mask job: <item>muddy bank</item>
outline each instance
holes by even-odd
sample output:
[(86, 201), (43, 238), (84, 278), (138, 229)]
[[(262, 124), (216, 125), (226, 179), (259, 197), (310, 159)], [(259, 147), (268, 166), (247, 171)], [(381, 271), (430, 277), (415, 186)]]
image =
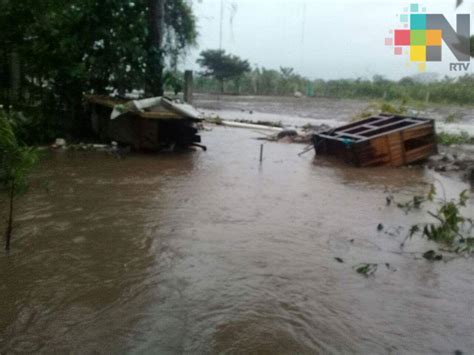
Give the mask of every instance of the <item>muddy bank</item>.
[[(416, 238), (401, 251), (399, 245), (406, 235), (404, 227), (427, 217), (416, 213), (407, 215), (395, 206), (384, 206), (388, 190), (401, 200), (426, 191), (432, 182), (441, 181), (450, 198), (469, 186), (419, 167), (396, 169), (357, 169), (320, 159), (314, 162), (312, 153), (298, 158), (301, 146), (266, 142), (263, 164), (259, 165), (259, 135), (247, 130), (216, 127), (202, 135), (210, 150), (188, 154), (128, 155), (120, 161), (105, 153), (75, 152), (53, 153), (41, 163), (33, 178), (31, 190), (18, 203), (16, 228), (11, 257), (0, 256), (0, 299), (0, 352), (204, 353), (221, 352), (313, 353), (317, 352), (376, 353), (453, 353), (456, 349), (468, 354), (474, 347), (472, 335), (473, 258), (453, 258), (434, 264), (422, 258), (423, 253), (438, 246)], [(362, 262), (382, 265), (372, 278), (362, 277), (352, 268)], [(466, 213), (474, 214), (472, 198)], [(377, 224), (384, 223), (385, 231), (377, 231)], [(2, 208), (0, 218), (3, 223), (6, 211)], [(381, 267), (388, 262), (392, 268)]]
[(474, 145), (461, 145), (443, 146), (439, 145), (439, 154), (431, 157), (426, 163), (429, 168), (439, 172), (455, 174), (460, 174), (474, 186)]
[[(281, 122), (285, 127), (301, 127), (307, 124), (316, 125), (324, 124), (333, 127), (344, 124), (365, 110), (374, 101), (362, 100), (315, 98), (276, 97), (266, 96), (227, 96), (197, 94), (195, 98), (195, 105), (207, 115), (217, 115), (224, 120), (241, 120)], [(458, 134), (464, 130), (474, 137), (474, 107), (442, 106), (435, 104), (429, 104), (422, 107), (408, 107), (408, 114), (431, 118), (437, 120), (437, 127), (439, 131)]]

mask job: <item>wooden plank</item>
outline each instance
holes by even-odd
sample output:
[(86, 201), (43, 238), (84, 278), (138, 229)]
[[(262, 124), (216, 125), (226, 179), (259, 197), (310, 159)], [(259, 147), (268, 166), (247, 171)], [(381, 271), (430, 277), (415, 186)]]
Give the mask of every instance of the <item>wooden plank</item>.
[(416, 123), (422, 122), (427, 123), (426, 119), (419, 119), (412, 117), (414, 118), (407, 118), (406, 120), (411, 122)]
[[(376, 127), (369, 124), (362, 124), (364, 125), (353, 127), (352, 127), (342, 130), (338, 130), (334, 133), (347, 133), (356, 134), (359, 132), (351, 132), (354, 131), (358, 130), (361, 131), (367, 130), (373, 128), (375, 128)], [(366, 138), (365, 136), (364, 138)]]
[(403, 138), (404, 140), (408, 140), (417, 138), (428, 135), (434, 133), (433, 126), (429, 124), (425, 124), (420, 126), (412, 128), (408, 128), (408, 129), (404, 131)]
[[(343, 143), (347, 142), (346, 141), (338, 136), (331, 136), (321, 133), (320, 133), (316, 136), (332, 141), (337, 141)], [(355, 141), (352, 142), (355, 143)]]
[(408, 151), (404, 154), (406, 154), (406, 163), (412, 163), (423, 159), (428, 157), (428, 156), (434, 152), (435, 148), (435, 144), (428, 144), (428, 145)]
[(393, 162), (393, 155), (392, 150), (390, 146), (390, 142), (388, 134), (386, 137), (385, 135), (386, 144), (388, 149), (389, 159), (390, 157), (390, 162)]
[(350, 128), (356, 128), (374, 121), (377, 121), (377, 117), (372, 116), (362, 120), (347, 124), (343, 126), (337, 128), (332, 131), (335, 131), (346, 130)]
[[(388, 165), (386, 159), (386, 157), (378, 157), (369, 161), (364, 162), (366, 163), (361, 164), (362, 167), (366, 167), (384, 165)], [(386, 163), (384, 164), (379, 164), (381, 163)]]
[(336, 132), (336, 133), (339, 137), (344, 136), (345, 136), (357, 139), (357, 140), (366, 139), (367, 139), (367, 137), (361, 136), (357, 134), (353, 134), (344, 132)]
[(391, 119), (397, 117), (394, 115), (377, 115), (372, 117), (380, 118), (378, 119), (382, 120)]
[[(420, 122), (418, 123), (411, 125), (413, 126), (408, 126), (400, 128), (397, 128), (390, 131), (379, 133), (381, 134), (377, 134), (374, 136), (367, 137), (365, 138), (372, 139), (377, 138), (384, 135), (393, 133), (404, 130), (410, 128), (425, 124), (427, 122)], [(365, 132), (360, 132), (360, 134), (364, 133)]]
[(382, 163), (385, 165), (390, 164), (391, 159), (390, 158), (390, 153), (386, 138), (385, 136), (374, 140), (370, 140), (371, 147), (373, 148), (372, 159), (371, 161), (367, 162), (367, 164), (372, 165), (382, 165)]
[(402, 164), (406, 164), (407, 162), (406, 153), (404, 143), (404, 136), (403, 131), (401, 131), (399, 132), (400, 142), (400, 147), (402, 151)]
[[(346, 160), (350, 160), (361, 166), (383, 165), (400, 166), (404, 164), (413, 162), (424, 158), (436, 150), (434, 142), (430, 142), (428, 147), (425, 146), (407, 151), (405, 151), (405, 142), (420, 137), (428, 136), (434, 133), (434, 125), (433, 120), (429, 119), (395, 115), (381, 114), (382, 115), (370, 117), (365, 120), (354, 123), (317, 135), (321, 139), (326, 140), (326, 152), (331, 155), (343, 156)], [(351, 140), (351, 145), (348, 146), (344, 144), (348, 141), (341, 137), (345, 137)], [(355, 157), (350, 156), (348, 148), (349, 146)], [(377, 132), (374, 136), (370, 136), (370, 132)], [(358, 132), (361, 128), (367, 128), (365, 130)], [(403, 127), (399, 127), (401, 122)]]
[[(372, 138), (374, 138), (370, 136), (366, 136), (365, 134), (370, 133), (374, 131), (381, 130), (395, 126), (405, 122), (407, 122), (406, 118), (401, 120), (397, 121), (384, 125), (380, 126), (376, 126), (378, 127), (365, 131), (359, 133), (362, 135), (364, 134), (365, 137)], [(404, 129), (410, 127), (408, 124), (407, 126), (396, 128), (396, 130), (400, 129)], [(391, 132), (390, 130), (386, 132), (382, 132), (381, 134), (388, 134)]]

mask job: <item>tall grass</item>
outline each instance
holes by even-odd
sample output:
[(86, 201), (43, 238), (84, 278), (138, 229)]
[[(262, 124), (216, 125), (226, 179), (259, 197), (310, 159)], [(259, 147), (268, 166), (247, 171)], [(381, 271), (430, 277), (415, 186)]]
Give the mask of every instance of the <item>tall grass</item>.
[[(310, 80), (297, 74), (273, 70), (261, 69), (255, 69), (236, 82), (231, 81), (226, 83), (226, 91), (238, 94), (263, 95), (291, 95), (298, 91), (311, 96), (337, 98), (385, 99), (406, 102), (423, 102), (468, 105), (474, 104), (474, 75), (466, 75), (457, 79), (445, 77), (444, 79), (430, 82), (424, 82), (415, 78), (407, 77), (397, 81), (388, 80), (380, 76), (375, 76), (370, 79)], [(207, 93), (218, 91), (218, 83), (214, 79), (198, 76), (195, 85), (196, 91)]]

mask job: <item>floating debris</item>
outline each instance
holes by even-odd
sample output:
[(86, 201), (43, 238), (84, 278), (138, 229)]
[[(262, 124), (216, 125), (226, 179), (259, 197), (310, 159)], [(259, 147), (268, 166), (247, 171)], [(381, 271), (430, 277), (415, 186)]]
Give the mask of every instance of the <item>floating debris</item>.
[(312, 138), (314, 134), (328, 130), (331, 127), (325, 124), (319, 125), (311, 125), (307, 124), (300, 129), (291, 129), (287, 128), (282, 130), (276, 134), (266, 136), (260, 139), (274, 142), (295, 143), (308, 144), (312, 144)]
[(429, 250), (423, 254), (423, 258), (430, 261), (440, 261), (443, 259), (443, 255), (439, 254), (438, 254), (433, 250)]
[(378, 264), (368, 263), (364, 263), (366, 264), (361, 264), (355, 267), (356, 272), (363, 275), (367, 277), (371, 276), (376, 272), (378, 268)]
[(314, 148), (318, 155), (330, 155), (338, 157), (349, 163), (360, 167), (377, 166), (390, 166), (397, 167), (414, 163), (421, 161), (436, 153), (437, 149), (434, 120), (422, 118), (387, 114), (376, 115), (358, 122), (320, 133), (314, 134), (313, 139)]

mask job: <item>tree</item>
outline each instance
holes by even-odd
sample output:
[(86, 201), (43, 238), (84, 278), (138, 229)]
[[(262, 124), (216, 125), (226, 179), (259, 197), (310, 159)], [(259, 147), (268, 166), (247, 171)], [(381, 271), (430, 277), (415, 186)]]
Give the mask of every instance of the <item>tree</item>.
[(230, 54), (226, 54), (224, 50), (208, 50), (200, 52), (200, 57), (196, 62), (205, 69), (204, 76), (210, 76), (215, 78), (220, 84), (220, 90), (222, 94), (224, 91), (224, 84), (226, 80), (234, 79), (238, 81), (245, 73), (250, 71), (250, 65), (247, 60), (243, 60), (236, 56)]
[[(84, 94), (109, 94), (115, 91), (122, 95), (135, 89), (143, 89), (148, 78), (155, 82), (170, 59), (175, 62), (196, 41), (196, 23), (189, 0), (154, 0), (68, 0), (23, 0), (19, 3), (11, 0), (0, 0), (0, 75), (1, 105), (9, 101), (10, 89), (7, 68), (11, 67), (11, 53), (17, 53), (21, 67), (21, 92), (29, 94), (22, 96), (17, 106), (40, 106), (38, 112), (49, 125), (56, 118), (58, 129), (70, 132), (77, 136), (87, 132), (86, 120), (82, 116), (82, 100)], [(165, 15), (162, 20), (162, 36), (154, 36), (149, 30), (150, 24), (149, 7), (152, 3), (163, 4)], [(156, 55), (158, 60), (150, 60), (149, 53)], [(160, 91), (161, 84), (157, 84), (149, 85)], [(161, 44), (152, 39), (162, 38)], [(156, 46), (149, 50), (152, 41)]]
[(0, 186), (7, 190), (9, 198), (9, 210), (7, 226), (5, 237), (5, 249), (9, 252), (13, 228), (14, 198), (25, 191), (28, 185), (28, 175), (31, 169), (35, 165), (38, 156), (35, 149), (20, 144), (15, 134), (13, 124), (2, 114), (0, 117)]
[(149, 39), (147, 55), (147, 64), (146, 87), (146, 95), (151, 96), (163, 96), (163, 38), (165, 9), (165, 0), (148, 0), (149, 22)]

